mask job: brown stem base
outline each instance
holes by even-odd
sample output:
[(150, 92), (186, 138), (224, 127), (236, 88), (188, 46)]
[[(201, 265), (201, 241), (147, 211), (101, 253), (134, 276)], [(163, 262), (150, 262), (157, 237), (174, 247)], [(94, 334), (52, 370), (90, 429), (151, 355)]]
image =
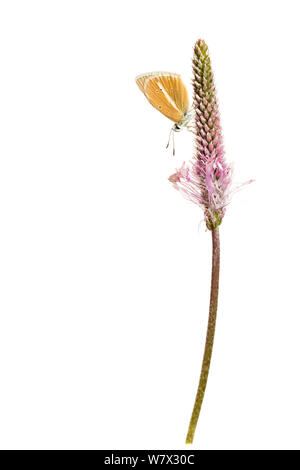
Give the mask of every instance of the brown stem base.
[(219, 229), (217, 228), (211, 231), (212, 235), (212, 273), (211, 280), (210, 303), (208, 323), (206, 341), (200, 378), (193, 410), (192, 414), (186, 439), (186, 444), (192, 444), (205, 392), (209, 371), (212, 354), (215, 331), (217, 312), (218, 299), (219, 281), (220, 259), (220, 252)]

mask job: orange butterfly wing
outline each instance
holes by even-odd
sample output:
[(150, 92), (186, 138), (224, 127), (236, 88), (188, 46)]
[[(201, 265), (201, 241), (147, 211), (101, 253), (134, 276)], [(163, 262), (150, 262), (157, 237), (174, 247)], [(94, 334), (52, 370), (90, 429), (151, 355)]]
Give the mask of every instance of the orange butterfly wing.
[(137, 84), (152, 106), (153, 106), (159, 111), (174, 122), (178, 123), (183, 120), (185, 115), (188, 111), (189, 107), (188, 94), (186, 88), (181, 79), (180, 75), (171, 73), (161, 72), (153, 73), (138, 76), (136, 79)]

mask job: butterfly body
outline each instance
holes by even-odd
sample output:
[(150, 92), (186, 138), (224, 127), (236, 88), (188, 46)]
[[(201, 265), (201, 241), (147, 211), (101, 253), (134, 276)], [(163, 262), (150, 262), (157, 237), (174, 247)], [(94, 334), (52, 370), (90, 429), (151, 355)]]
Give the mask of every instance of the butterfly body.
[(194, 114), (193, 112), (189, 112), (184, 115), (182, 120), (174, 124), (172, 128), (175, 132), (179, 132), (180, 131), (184, 128), (189, 126), (191, 120), (194, 116)]
[(153, 72), (151, 73), (143, 74), (136, 77), (136, 82), (138, 86), (153, 107), (159, 111), (168, 118), (174, 122), (174, 124), (171, 130), (170, 137), (172, 132), (179, 132), (184, 128), (189, 128), (189, 124), (194, 114), (189, 109), (189, 102), (187, 90), (179, 74), (167, 72)]

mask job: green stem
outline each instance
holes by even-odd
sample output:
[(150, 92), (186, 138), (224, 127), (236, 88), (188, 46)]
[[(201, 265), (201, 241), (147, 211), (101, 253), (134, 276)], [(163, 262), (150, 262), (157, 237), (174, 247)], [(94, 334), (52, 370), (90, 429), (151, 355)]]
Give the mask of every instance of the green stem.
[(212, 270), (211, 281), (210, 302), (208, 323), (206, 341), (200, 378), (193, 410), (192, 414), (186, 439), (186, 444), (192, 444), (205, 392), (209, 371), (212, 354), (215, 331), (217, 312), (218, 299), (219, 281), (220, 259), (220, 252), (219, 229), (215, 229), (211, 230), (212, 236)]

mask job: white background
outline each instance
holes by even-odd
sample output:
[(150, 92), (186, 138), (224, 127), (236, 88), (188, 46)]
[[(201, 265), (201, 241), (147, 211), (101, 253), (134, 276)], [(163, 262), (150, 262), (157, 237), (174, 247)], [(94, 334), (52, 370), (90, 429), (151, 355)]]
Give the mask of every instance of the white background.
[(194, 151), (190, 133), (176, 135), (176, 158), (164, 149), (172, 123), (149, 105), (133, 80), (138, 73), (160, 70), (179, 72), (191, 91), (191, 63), (194, 41), (203, 37), (209, 46), (218, 92), (227, 159), (234, 164), (236, 184), (254, 177), (256, 181), (235, 196), (220, 230), (222, 254), (220, 298), (215, 346), (207, 391), (193, 448), (200, 449), (299, 449), (300, 396), (299, 225), (299, 102), (299, 2), (295, 1), (115, 1), (0, 1), (0, 228), (0, 447), (13, 449), (183, 449), (200, 371), (208, 311), (211, 247), (210, 233), (205, 231), (201, 211), (178, 195), (166, 178)]

